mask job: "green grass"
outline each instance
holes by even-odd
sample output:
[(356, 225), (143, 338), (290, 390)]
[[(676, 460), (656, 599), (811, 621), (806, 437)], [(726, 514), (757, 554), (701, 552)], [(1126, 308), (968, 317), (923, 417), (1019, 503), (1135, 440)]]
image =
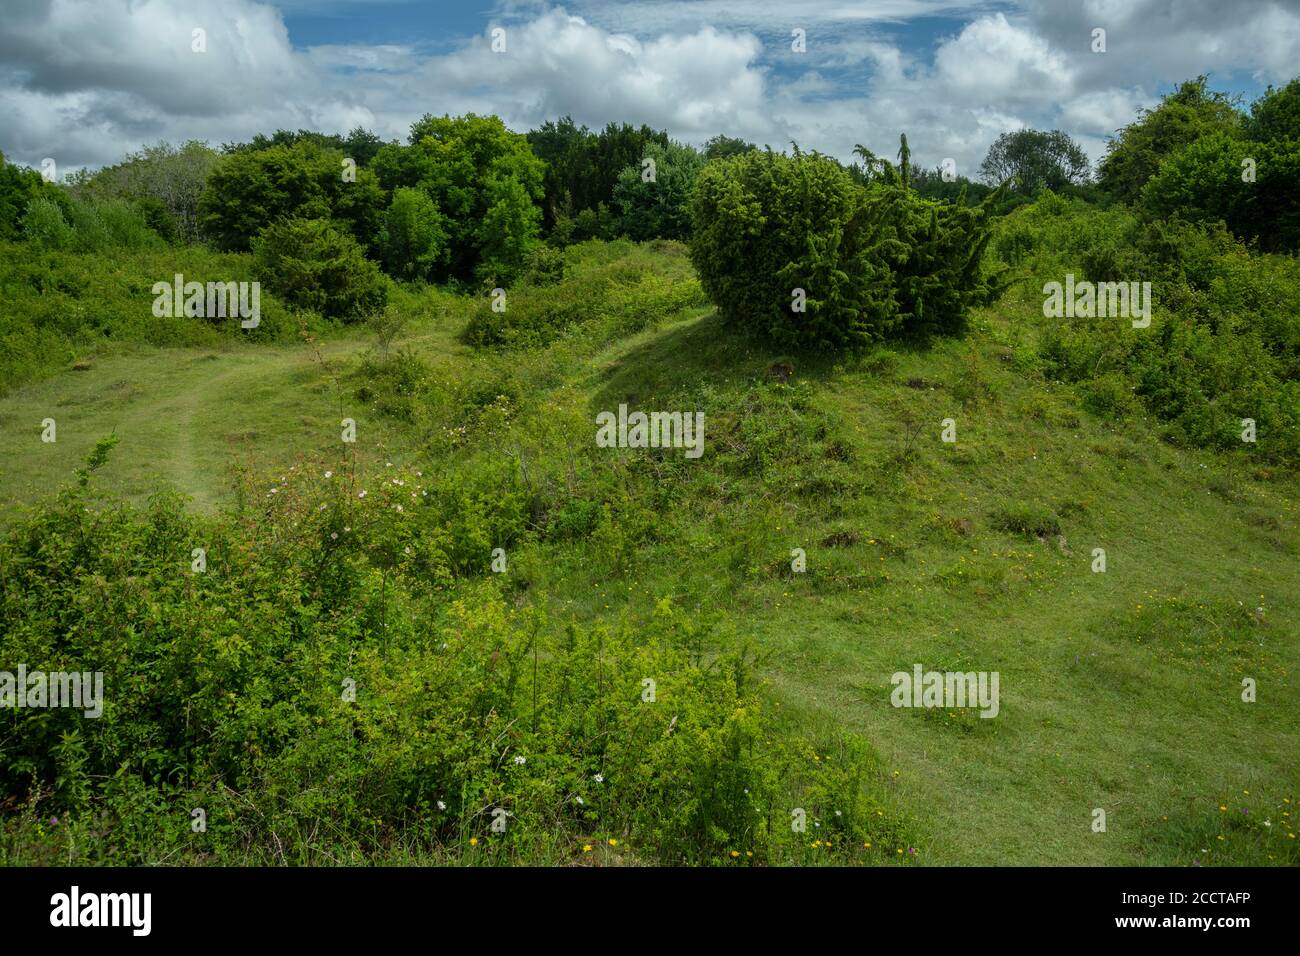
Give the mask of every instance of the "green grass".
[[(356, 371), (373, 342), (360, 330), (310, 344), (122, 350), (0, 398), (0, 514), (6, 522), (68, 478), (98, 438), (112, 431), (122, 440), (98, 478), (106, 488), (138, 502), (160, 485), (181, 490), (205, 511), (231, 502), (233, 468), (266, 471), (339, 453), (339, 417), (358, 418), (358, 456), (368, 468), (392, 460), (450, 469), (477, 456), (512, 455), (531, 468), (531, 480), (564, 485), (612, 472), (633, 495), (611, 522), (581, 536), (541, 535), (512, 554), (510, 575), (520, 597), (584, 622), (647, 613), (664, 596), (753, 638), (777, 708), (800, 727), (851, 729), (867, 737), (887, 765), (887, 786), (921, 827), (918, 862), (933, 864), (1211, 865), (1221, 863), (1295, 864), (1300, 709), (1297, 705), (1300, 485), (1289, 470), (1254, 468), (1245, 457), (1179, 449), (1159, 439), (1139, 414), (1114, 422), (1088, 412), (1075, 390), (1044, 378), (1029, 359), (1037, 301), (1014, 294), (975, 316), (968, 338), (839, 361), (775, 354), (724, 329), (709, 309), (693, 309), (605, 346), (585, 346), (579, 334), (530, 354), (474, 351), (460, 341), (474, 306), (428, 310), (399, 343), (427, 364), (435, 397), (468, 381), (518, 385), (507, 420), (481, 423), (461, 445), (438, 438), (465, 406), (439, 398), (416, 423), (373, 414), (357, 399)], [(650, 410), (701, 406), (707, 413), (705, 457), (593, 449), (594, 415), (622, 401)], [(1002, 713), (993, 721), (954, 712), (895, 709), (889, 703), (889, 675), (918, 663), (929, 669), (999, 671)], [(790, 573), (790, 549), (806, 549), (808, 572)], [(58, 443), (40, 443), (40, 421), (58, 421)], [(794, 366), (788, 384), (766, 374), (775, 361)], [(939, 441), (944, 418), (957, 421), (957, 444)], [(1241, 702), (1242, 678), (1257, 680), (1258, 701)], [(1107, 833), (1092, 832), (1093, 808), (1107, 811)], [(1092, 572), (1094, 547), (1106, 549), (1106, 573)], [(652, 522), (653, 531), (632, 540), (633, 520)]]

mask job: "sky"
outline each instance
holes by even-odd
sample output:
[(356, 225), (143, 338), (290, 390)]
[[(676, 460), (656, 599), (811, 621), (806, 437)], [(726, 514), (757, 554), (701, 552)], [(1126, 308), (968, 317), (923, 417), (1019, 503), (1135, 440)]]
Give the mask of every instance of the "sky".
[[(422, 114), (496, 113), (518, 132), (567, 114), (594, 129), (613, 122), (645, 123), (698, 146), (719, 132), (786, 151), (791, 142), (849, 161), (855, 143), (892, 158), (905, 131), (915, 160), (930, 167), (952, 158), (959, 173), (974, 176), (989, 146), (1001, 133), (1027, 127), (1065, 130), (1097, 161), (1108, 137), (1184, 80), (1208, 73), (1212, 87), (1250, 99), (1300, 73), (1300, 0), (570, 0), (562, 5), (541, 0), (278, 0), (0, 0), (0, 151), (11, 161), (38, 167), (48, 156), (64, 171), (110, 164), (146, 143), (200, 139), (217, 146), (281, 128), (344, 132), (359, 125), (399, 140)], [(1095, 30), (1105, 30), (1105, 52), (1093, 51)], [(204, 30), (206, 50), (195, 51), (194, 30)], [(492, 49), (495, 30), (503, 31), (504, 51)], [(793, 49), (801, 30), (804, 50)]]

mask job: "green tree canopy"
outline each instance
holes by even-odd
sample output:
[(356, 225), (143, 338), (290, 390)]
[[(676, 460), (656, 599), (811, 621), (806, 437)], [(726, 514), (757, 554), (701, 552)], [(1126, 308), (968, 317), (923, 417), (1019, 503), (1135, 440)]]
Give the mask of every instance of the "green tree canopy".
[[(412, 125), (409, 145), (391, 144), (379, 148), (372, 165), (384, 189), (392, 192), (403, 187), (420, 189), (428, 195), (448, 225), (451, 275), (464, 279), (473, 278), (485, 257), (493, 258), (506, 269), (513, 267), (516, 247), (536, 241), (541, 212), (531, 213), (521, 207), (507, 215), (507, 207), (523, 198), (532, 207), (542, 200), (545, 164), (534, 155), (525, 136), (510, 131), (497, 116), (435, 117), (427, 114)], [(483, 226), (490, 214), (496, 223), (509, 222), (510, 236), (493, 239)]]
[[(688, 239), (691, 231), (690, 199), (696, 177), (705, 164), (705, 157), (691, 146), (673, 142), (665, 147), (653, 141), (647, 144), (645, 155), (639, 163), (624, 170), (614, 190), (614, 200), (618, 213), (618, 229), (633, 240), (642, 241), (654, 238)], [(646, 166), (647, 160), (654, 162), (652, 167)]]
[(387, 272), (395, 278), (429, 280), (448, 258), (446, 223), (433, 202), (424, 191), (409, 187), (400, 187), (394, 194), (393, 200), (384, 216), (378, 244), (381, 259)]
[(90, 174), (83, 174), (73, 178), (73, 192), (80, 197), (102, 200), (112, 198), (138, 201), (151, 217), (159, 203), (171, 223), (156, 221), (151, 224), (163, 235), (174, 236), (184, 242), (197, 242), (203, 237), (200, 228), (200, 199), (210, 174), (220, 160), (220, 155), (203, 141), (192, 140), (177, 146), (163, 141), (130, 154), (121, 162)]
[(1045, 189), (1061, 192), (1071, 186), (1086, 184), (1091, 178), (1090, 163), (1084, 150), (1066, 134), (1058, 130), (1046, 131), (1024, 129), (1002, 134), (991, 146), (980, 168), (981, 178), (992, 187), (1012, 179), (1011, 190), (1019, 194), (1033, 196)]
[(336, 222), (367, 247), (376, 241), (384, 197), (374, 173), (363, 167), (356, 168), (354, 182), (345, 177), (346, 168), (343, 149), (321, 146), (307, 137), (288, 145), (273, 145), (261, 150), (239, 150), (223, 156), (210, 175), (199, 200), (200, 228), (224, 250), (248, 251), (254, 238), (268, 225), (282, 218), (328, 219)]
[(1155, 109), (1140, 111), (1138, 120), (1120, 130), (1107, 146), (1108, 152), (1098, 165), (1098, 179), (1102, 189), (1124, 202), (1135, 202), (1145, 184), (1156, 172), (1162, 162), (1178, 150), (1204, 135), (1219, 132), (1236, 136), (1242, 131), (1242, 116), (1233, 98), (1207, 89), (1207, 77), (1203, 75), (1180, 85), (1178, 90), (1164, 97)]

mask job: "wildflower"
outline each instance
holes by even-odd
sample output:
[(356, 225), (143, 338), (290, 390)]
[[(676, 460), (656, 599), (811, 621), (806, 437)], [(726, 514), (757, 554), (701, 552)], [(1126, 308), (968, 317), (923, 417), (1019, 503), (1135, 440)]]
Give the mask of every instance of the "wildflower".
[(440, 811), (444, 811), (448, 808), (442, 800), (437, 801), (437, 806)]
[(575, 797), (575, 802), (579, 805), (586, 805), (584, 800), (581, 796)]
[(592, 852), (593, 848), (591, 844), (585, 844), (582, 848), (582, 852), (586, 853), (588, 852)]
[(730, 856), (733, 858), (738, 858), (740, 855), (739, 851), (734, 851), (734, 850), (730, 852)]
[(331, 535), (331, 539), (337, 539), (338, 535), (338, 533), (336, 532), (332, 532)]
[(604, 779), (602, 774), (597, 773), (593, 777), (594, 781), (598, 783), (603, 783)]
[(359, 499), (360, 498), (364, 498), (367, 494), (366, 490), (362, 489), (358, 494)]
[(332, 471), (328, 470), (324, 473), (324, 478), (328, 479), (332, 477)]
[(610, 838), (607, 843), (612, 847), (617, 846), (618, 841), (614, 838)]
[(471, 837), (470, 841), (469, 841), (471, 846), (477, 846), (478, 842), (477, 837)]
[(526, 763), (526, 758), (522, 756), (517, 756), (513, 758), (514, 763), (518, 765), (522, 765)]

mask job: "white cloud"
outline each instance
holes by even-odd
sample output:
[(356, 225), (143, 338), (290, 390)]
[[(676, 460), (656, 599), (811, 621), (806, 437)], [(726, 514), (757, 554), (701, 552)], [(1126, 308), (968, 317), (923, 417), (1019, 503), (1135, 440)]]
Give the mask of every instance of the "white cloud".
[[(697, 143), (719, 132), (786, 149), (790, 140), (849, 160), (855, 142), (892, 157), (901, 131), (908, 134), (915, 158), (928, 166), (953, 156), (962, 171), (973, 171), (999, 133), (1023, 127), (1060, 128), (1079, 138), (1095, 159), (1104, 151), (1104, 137), (1154, 101), (1160, 88), (1210, 70), (1284, 83), (1300, 65), (1300, 13), (1293, 4), (1261, 0), (1227, 4), (1214, 0), (1059, 3), (1054, 0), (813, 0), (793, 6), (784, 0), (570, 1), (569, 12), (533, 0), (500, 5), (482, 32), (435, 56), (422, 52), (421, 35), (385, 46), (352, 42), (296, 48), (277, 6), (255, 0), (17, 0), (8, 4), (0, 48), (0, 151), (29, 164), (54, 155), (63, 167), (113, 162), (145, 141), (198, 137), (218, 144), (285, 127), (344, 131), (359, 124), (398, 138), (421, 113), (496, 112), (518, 130), (565, 114), (596, 128), (610, 121), (650, 124)], [(793, 25), (808, 29), (809, 53), (791, 55), (788, 36)], [(1095, 25), (1107, 28), (1108, 52), (1095, 55), (1087, 48)], [(487, 28), (506, 26), (507, 53), (492, 53)], [(925, 36), (931, 16), (955, 20), (942, 36)], [(206, 28), (208, 53), (191, 53), (191, 30)], [(295, 8), (330, 8), (343, 0), (291, 0)]]

